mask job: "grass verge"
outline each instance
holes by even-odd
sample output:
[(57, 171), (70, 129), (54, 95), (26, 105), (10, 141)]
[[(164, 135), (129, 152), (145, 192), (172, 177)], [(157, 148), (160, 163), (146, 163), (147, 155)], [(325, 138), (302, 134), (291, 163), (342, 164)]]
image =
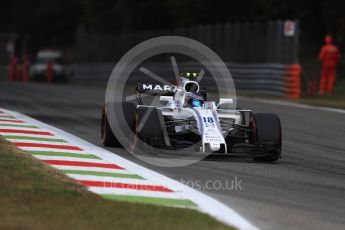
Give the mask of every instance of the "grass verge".
[(345, 98), (334, 98), (330, 96), (326, 96), (320, 97), (322, 96), (317, 96), (315, 97), (304, 97), (296, 101), (297, 102), (310, 105), (326, 107), (330, 107), (334, 108), (345, 109)]
[(334, 90), (334, 94), (331, 96), (327, 95), (323, 96), (309, 97), (305, 96), (301, 98), (301, 99), (297, 101), (303, 103), (307, 104), (321, 106), (338, 108), (345, 109), (345, 80), (343, 79), (339, 79), (336, 83)]
[(286, 97), (269, 96), (252, 94), (240, 93), (237, 95), (252, 98), (258, 98), (274, 100), (278, 100), (292, 102), (316, 106), (329, 107), (343, 109), (345, 109), (345, 80), (342, 80), (338, 82), (337, 83), (335, 87), (333, 96), (328, 95), (320, 96), (319, 95), (312, 97), (303, 94), (301, 98), (296, 100), (290, 99)]
[(234, 229), (216, 221), (211, 217), (193, 210), (115, 201), (103, 199), (96, 195), (87, 191), (83, 186), (76, 183), (61, 172), (50, 167), (42, 163), (27, 153), (20, 150), (10, 143), (0, 138), (0, 229), (103, 229), (224, 229)]

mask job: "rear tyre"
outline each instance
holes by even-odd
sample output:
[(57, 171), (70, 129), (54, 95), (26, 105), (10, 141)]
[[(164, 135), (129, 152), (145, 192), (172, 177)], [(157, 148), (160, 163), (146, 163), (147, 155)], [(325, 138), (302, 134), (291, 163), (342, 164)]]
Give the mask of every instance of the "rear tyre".
[(107, 115), (105, 109), (105, 107), (104, 106), (102, 110), (101, 129), (101, 136), (102, 144), (106, 147), (121, 147), (121, 145), (115, 137), (113, 133), (109, 124)]
[[(134, 129), (135, 136), (133, 145), (131, 147), (132, 149), (136, 148), (142, 150), (146, 149), (145, 145), (142, 146), (143, 142), (149, 145), (153, 147), (164, 146), (165, 144), (164, 133), (167, 134), (166, 129), (163, 123), (164, 121), (162, 113), (159, 109), (150, 107), (139, 107), (135, 116)], [(142, 141), (142, 142), (139, 142), (139, 138)], [(169, 138), (166, 135), (165, 138)]]
[[(110, 126), (107, 111), (104, 105), (102, 112), (101, 131), (101, 137), (103, 145), (107, 147), (120, 147), (123, 145), (117, 139), (114, 134)], [(120, 108), (121, 105), (122, 107), (124, 116), (126, 125), (132, 129), (133, 125), (133, 122), (136, 108), (135, 104), (127, 102), (117, 102), (113, 105), (115, 109), (116, 108)], [(120, 129), (122, 128), (120, 127), (116, 127)], [(129, 139), (129, 136), (127, 136), (127, 139)], [(127, 141), (129, 140), (125, 140), (123, 141)]]
[(253, 134), (252, 141), (256, 148), (256, 151), (253, 157), (254, 160), (257, 161), (272, 162), (277, 160), (281, 157), (282, 139), (282, 132), (281, 125), (279, 117), (275, 114), (265, 113), (261, 113), (257, 114), (254, 114), (252, 118), (251, 123)]

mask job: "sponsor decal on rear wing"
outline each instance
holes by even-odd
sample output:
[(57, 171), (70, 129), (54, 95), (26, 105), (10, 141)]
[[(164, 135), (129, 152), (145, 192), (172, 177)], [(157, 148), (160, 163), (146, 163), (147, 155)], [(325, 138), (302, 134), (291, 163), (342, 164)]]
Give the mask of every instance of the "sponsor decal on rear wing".
[(160, 84), (142, 83), (138, 83), (136, 88), (137, 92), (142, 93), (153, 95), (174, 95), (175, 92), (177, 88), (175, 85), (166, 85)]

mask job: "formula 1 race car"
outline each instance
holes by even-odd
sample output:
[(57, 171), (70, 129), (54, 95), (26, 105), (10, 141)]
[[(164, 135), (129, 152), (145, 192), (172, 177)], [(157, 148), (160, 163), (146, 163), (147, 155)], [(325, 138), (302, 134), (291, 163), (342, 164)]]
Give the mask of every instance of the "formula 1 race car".
[[(269, 113), (254, 113), (249, 110), (234, 109), (230, 106), (234, 103), (233, 98), (220, 98), (217, 105), (214, 101), (208, 100), (206, 90), (201, 90), (198, 83), (191, 78), (196, 74), (183, 73), (179, 79), (178, 86), (151, 84), (138, 84), (136, 88), (137, 98), (138, 103), (120, 102), (126, 122), (133, 132), (133, 138), (131, 138), (130, 145), (133, 150), (137, 144), (139, 139), (143, 142), (156, 148), (177, 150), (186, 148), (190, 150), (191, 145), (193, 151), (208, 153), (221, 153), (225, 154), (240, 153), (248, 153), (257, 161), (275, 161), (280, 158), (282, 145), (282, 135), (280, 119), (277, 115)], [(122, 145), (112, 131), (109, 121), (108, 105), (105, 105), (102, 112), (101, 135), (103, 145), (108, 146), (119, 147)], [(159, 105), (154, 106), (144, 105), (140, 96), (144, 94), (159, 97)]]

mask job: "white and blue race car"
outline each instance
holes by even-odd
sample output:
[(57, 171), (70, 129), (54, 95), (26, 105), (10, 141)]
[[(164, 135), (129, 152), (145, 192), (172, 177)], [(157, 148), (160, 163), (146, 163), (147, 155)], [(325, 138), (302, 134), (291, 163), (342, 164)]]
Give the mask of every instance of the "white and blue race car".
[[(133, 133), (127, 142), (120, 139), (116, 134), (117, 126), (112, 131), (109, 120), (109, 105), (105, 105), (102, 113), (101, 136), (103, 145), (117, 147), (125, 145), (133, 150), (137, 148), (144, 149), (140, 144), (145, 142), (145, 146), (150, 146), (156, 149), (173, 150), (187, 149), (191, 151), (206, 153), (219, 153), (223, 154), (242, 153), (250, 154), (256, 161), (275, 161), (281, 157), (282, 141), (282, 135), (280, 119), (277, 115), (269, 113), (254, 113), (249, 110), (233, 109), (233, 98), (220, 98), (218, 102), (208, 100), (206, 91), (200, 89), (199, 84), (192, 80), (195, 73), (182, 73), (177, 86), (153, 84), (140, 84), (136, 87), (137, 103), (121, 102), (126, 124)], [(150, 95), (155, 97), (159, 103), (153, 105), (145, 105), (142, 101), (142, 95)]]

